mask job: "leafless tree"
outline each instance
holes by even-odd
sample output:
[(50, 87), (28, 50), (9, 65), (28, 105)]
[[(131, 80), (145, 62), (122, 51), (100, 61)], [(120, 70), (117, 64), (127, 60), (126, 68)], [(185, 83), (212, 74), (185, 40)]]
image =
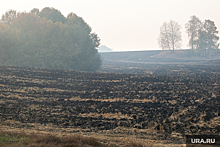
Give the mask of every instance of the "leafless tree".
[(186, 31), (188, 34), (189, 40), (189, 44), (188, 44), (191, 48), (192, 50), (198, 48), (198, 44), (197, 41), (199, 38), (199, 33), (202, 28), (202, 23), (199, 19), (199, 18), (194, 15), (190, 17), (190, 19), (186, 25), (185, 24)]
[(164, 23), (160, 28), (160, 32), (159, 36), (158, 41), (159, 46), (164, 50), (168, 49), (169, 50), (173, 50), (181, 47), (181, 43), (182, 39), (181, 32), (180, 33), (181, 26), (176, 22), (172, 20), (169, 23), (165, 22)]

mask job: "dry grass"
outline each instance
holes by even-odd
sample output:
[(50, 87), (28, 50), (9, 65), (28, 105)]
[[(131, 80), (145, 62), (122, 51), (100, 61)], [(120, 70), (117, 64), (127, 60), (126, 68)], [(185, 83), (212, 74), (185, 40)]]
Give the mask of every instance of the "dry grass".
[[(159, 139), (155, 140), (154, 136), (156, 132), (150, 129), (140, 129), (132, 128), (118, 127), (114, 129), (110, 130), (105, 130), (96, 132), (83, 132), (71, 133), (63, 132), (64, 128), (59, 131), (57, 130), (47, 131), (46, 126), (45, 126), (39, 130), (24, 128), (16, 128), (8, 126), (0, 125), (0, 137), (8, 139), (6, 140), (0, 141), (0, 146), (11, 147), (16, 147), (20, 146), (27, 147), (81, 147), (160, 147), (178, 147), (182, 146), (184, 145), (172, 144), (167, 144)], [(149, 136), (143, 135), (140, 134), (149, 134)]]
[[(136, 102), (142, 103), (149, 102), (153, 102), (154, 99), (134, 99), (130, 100), (132, 99), (120, 98), (113, 98), (109, 99), (111, 98), (107, 99), (97, 99), (99, 98), (95, 99), (92, 98), (88, 99), (90, 98), (85, 99), (78, 97), (73, 97), (68, 100), (75, 101), (87, 101), (91, 100), (101, 102), (117, 102), (121, 101), (128, 102), (138, 103)], [(143, 93), (142, 91), (141, 93)]]
[(20, 146), (29, 147), (33, 147), (31, 146), (38, 147), (82, 147), (90, 146), (93, 147), (107, 147), (107, 146), (101, 143), (96, 139), (94, 138), (78, 136), (64, 137), (58, 137), (54, 135), (49, 134), (49, 135), (42, 134), (40, 135), (33, 134), (31, 135), (27, 135), (24, 133), (9, 132), (1, 131), (0, 135), (0, 139), (1, 139), (0, 145), (10, 147)]
[(86, 117), (99, 118), (97, 117), (102, 116), (104, 118), (113, 118), (120, 119), (124, 118), (128, 119), (132, 119), (133, 118), (127, 115), (128, 114), (124, 115), (120, 113), (122, 112), (114, 113), (100, 113), (102, 114), (95, 113), (89, 112), (91, 113), (87, 113), (79, 114), (78, 116), (82, 117)]
[[(98, 139), (91, 137), (87, 137), (79, 135), (75, 135), (63, 137), (59, 137), (51, 134), (37, 134), (39, 135), (34, 134), (28, 135), (23, 132), (21, 133), (4, 131), (0, 131), (0, 146), (11, 147), (21, 147), (19, 146), (28, 147), (120, 147), (117, 145), (111, 144), (107, 144), (101, 143)], [(144, 145), (140, 143), (136, 142), (130, 142), (123, 146), (126, 147), (144, 147)]]
[[(23, 131), (18, 131), (20, 132), (10, 130), (7, 131), (3, 130), (3, 120), (2, 122), (0, 118), (0, 146), (9, 147), (21, 147), (19, 146), (26, 147), (119, 147), (118, 145), (110, 144), (105, 144), (101, 142), (98, 138), (91, 137), (87, 137), (79, 134), (64, 136), (60, 136), (50, 133), (48, 133), (28, 134)], [(145, 146), (140, 143), (135, 142), (131, 142), (125, 145), (123, 146), (125, 147), (143, 147)]]

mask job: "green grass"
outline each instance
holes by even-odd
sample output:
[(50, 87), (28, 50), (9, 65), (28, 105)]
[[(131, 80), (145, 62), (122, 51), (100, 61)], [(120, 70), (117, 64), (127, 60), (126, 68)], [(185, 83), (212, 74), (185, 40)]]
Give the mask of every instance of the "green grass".
[(3, 146), (12, 145), (20, 145), (18, 146), (27, 145), (29, 141), (30, 140), (26, 137), (23, 137), (16, 133), (8, 132), (6, 132), (0, 131), (0, 145), (5, 145)]

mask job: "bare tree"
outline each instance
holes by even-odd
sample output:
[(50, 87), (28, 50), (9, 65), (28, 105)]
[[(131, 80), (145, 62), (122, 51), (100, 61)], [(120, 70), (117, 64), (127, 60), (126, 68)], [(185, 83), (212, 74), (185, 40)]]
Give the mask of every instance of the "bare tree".
[(199, 18), (194, 15), (190, 17), (190, 19), (186, 25), (185, 24), (186, 31), (188, 34), (189, 40), (189, 44), (188, 44), (191, 48), (192, 50), (198, 48), (198, 44), (197, 41), (199, 38), (199, 32), (202, 28), (202, 23), (199, 19)]
[(174, 49), (180, 48), (181, 47), (181, 43), (182, 39), (181, 32), (180, 33), (181, 26), (176, 22), (171, 20), (169, 23), (165, 22), (164, 23), (160, 28), (160, 32), (159, 36), (158, 41), (159, 46), (164, 50), (168, 49), (169, 50), (173, 50), (174, 53)]

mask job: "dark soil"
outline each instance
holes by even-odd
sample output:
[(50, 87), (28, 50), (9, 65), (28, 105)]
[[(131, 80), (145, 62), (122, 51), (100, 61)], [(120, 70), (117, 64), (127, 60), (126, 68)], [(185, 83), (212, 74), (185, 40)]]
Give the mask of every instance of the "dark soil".
[[(164, 138), (169, 137), (172, 133), (189, 134), (219, 134), (220, 130), (220, 65), (148, 65), (140, 67), (134, 66), (138, 68), (124, 68), (127, 66), (121, 66), (121, 72), (129, 71), (137, 74), (80, 72), (38, 68), (16, 67), (0, 67), (0, 115), (5, 125), (13, 125), (17, 128), (16, 124), (10, 124), (8, 120), (13, 120), (22, 124), (33, 123), (38, 123), (46, 125), (50, 123), (58, 127), (67, 128), (80, 128), (89, 131), (104, 130), (108, 130), (123, 126), (128, 128), (147, 129), (157, 130), (163, 133)], [(111, 64), (108, 68), (103, 68), (103, 71), (109, 72)]]

